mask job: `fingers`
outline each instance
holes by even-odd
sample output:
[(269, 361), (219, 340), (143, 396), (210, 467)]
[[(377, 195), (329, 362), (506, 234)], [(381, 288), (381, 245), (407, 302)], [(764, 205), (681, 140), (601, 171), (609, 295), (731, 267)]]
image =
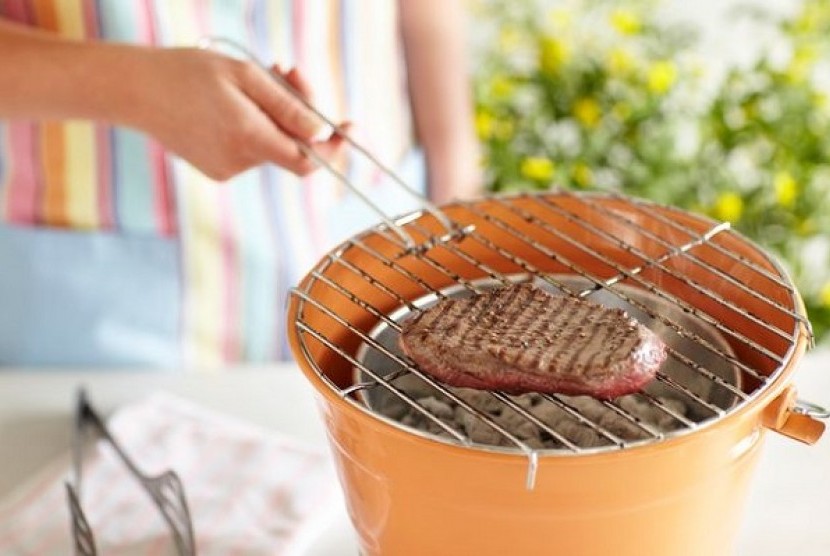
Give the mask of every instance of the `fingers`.
[(275, 64), (271, 69), (272, 72), (280, 76), (304, 98), (308, 103), (313, 105), (314, 101), (310, 84), (295, 66), (286, 72), (280, 66)]
[[(261, 148), (261, 156), (263, 161), (271, 162), (301, 176), (308, 175), (317, 168), (318, 164), (314, 159), (306, 155), (297, 144), (296, 140), (275, 126), (268, 129), (263, 129), (257, 142)], [(343, 154), (345, 140), (338, 132), (334, 132), (326, 140), (309, 143), (308, 148), (312, 149), (316, 155), (327, 161), (332, 161)], [(345, 134), (350, 126), (344, 125), (340, 128)]]
[[(312, 143), (309, 147), (318, 157), (330, 164), (337, 165), (338, 161), (342, 161), (345, 153), (346, 143), (344, 136), (341, 134), (348, 134), (352, 124), (346, 123), (341, 125), (325, 140)], [(316, 159), (311, 159), (314, 164), (313, 169), (317, 167), (318, 163)], [(302, 153), (304, 157), (309, 158), (305, 153)]]
[[(243, 90), (269, 117), (276, 124), (287, 134), (303, 141), (309, 141), (319, 132), (323, 125), (322, 121), (298, 99), (284, 87), (279, 84), (267, 73), (256, 68), (249, 72), (243, 85)], [(293, 70), (285, 75), (286, 80), (306, 97), (311, 93), (307, 83)]]
[[(301, 176), (307, 175), (318, 167), (315, 157), (306, 155), (297, 143), (298, 140), (314, 151), (317, 156), (327, 161), (334, 161), (343, 155), (345, 141), (340, 132), (347, 133), (351, 124), (342, 124), (328, 138), (321, 140), (313, 140), (322, 128), (322, 120), (309, 109), (284, 86), (278, 83), (267, 72), (258, 71), (249, 76), (242, 88), (249, 97), (275, 125), (263, 125), (258, 131), (256, 141), (258, 156), (262, 161), (271, 162)], [(312, 103), (312, 93), (310, 85), (296, 68), (286, 71), (276, 65), (271, 68), (271, 72), (282, 77), (306, 102)]]
[(325, 160), (332, 162), (336, 161), (344, 152), (346, 147), (344, 135), (349, 133), (352, 127), (352, 123), (345, 123), (340, 125), (336, 131), (335, 130), (327, 140), (313, 143), (311, 147), (316, 154)]

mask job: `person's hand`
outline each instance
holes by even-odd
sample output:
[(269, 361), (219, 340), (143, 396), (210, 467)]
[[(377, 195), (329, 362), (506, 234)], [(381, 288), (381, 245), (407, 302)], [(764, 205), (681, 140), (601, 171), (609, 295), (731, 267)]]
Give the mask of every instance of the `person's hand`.
[[(308, 145), (324, 159), (331, 160), (338, 156), (344, 140), (336, 132), (327, 138), (315, 140), (323, 122), (260, 67), (252, 63), (234, 59), (210, 51), (195, 49), (156, 49), (144, 51), (134, 75), (139, 77), (138, 85), (142, 90), (131, 95), (130, 105), (123, 107), (126, 122), (155, 137), (168, 149), (185, 159), (212, 179), (224, 180), (262, 163), (272, 162), (301, 176), (312, 172), (317, 165), (302, 153), (295, 141), (299, 140)], [(285, 72), (274, 66), (271, 71), (278, 72), (306, 98), (310, 98), (309, 87), (296, 70)]]

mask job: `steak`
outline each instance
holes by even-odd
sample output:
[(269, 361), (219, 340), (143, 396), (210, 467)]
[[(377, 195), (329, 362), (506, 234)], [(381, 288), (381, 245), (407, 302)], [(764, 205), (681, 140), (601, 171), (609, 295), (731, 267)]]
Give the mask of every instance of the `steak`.
[(587, 395), (600, 399), (611, 399), (638, 391), (653, 379), (666, 356), (666, 346), (659, 337), (620, 309), (612, 309), (571, 297), (553, 295), (527, 282), (491, 291), (470, 298), (444, 299), (403, 323), (400, 339), (401, 347), (422, 371), (451, 386), (503, 391), (514, 394), (532, 392)]

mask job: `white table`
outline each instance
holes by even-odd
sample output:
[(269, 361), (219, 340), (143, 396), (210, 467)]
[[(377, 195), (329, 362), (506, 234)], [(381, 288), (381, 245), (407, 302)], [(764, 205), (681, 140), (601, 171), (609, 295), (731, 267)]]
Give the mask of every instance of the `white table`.
[[(316, 444), (325, 443), (325, 434), (317, 414), (310, 387), (293, 364), (269, 367), (232, 369), (222, 373), (195, 375), (150, 372), (28, 371), (0, 371), (0, 498), (51, 461), (66, 453), (69, 445), (70, 417), (74, 391), (79, 384), (86, 384), (95, 405), (105, 412), (157, 390), (169, 391), (204, 405)], [(830, 438), (829, 432), (827, 437), (811, 448), (771, 433), (754, 481), (739, 544), (739, 556), (780, 556), (784, 554), (830, 555)], [(796, 381), (803, 398), (830, 405), (830, 350), (820, 350), (808, 355), (801, 364)], [(356, 542), (345, 511), (342, 507), (333, 524), (309, 553), (313, 556), (353, 556), (357, 553)]]

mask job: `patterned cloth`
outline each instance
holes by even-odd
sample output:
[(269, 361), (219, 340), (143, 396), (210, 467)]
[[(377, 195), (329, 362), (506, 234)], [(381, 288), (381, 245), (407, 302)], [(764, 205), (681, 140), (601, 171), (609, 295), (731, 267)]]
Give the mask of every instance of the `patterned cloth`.
[[(202, 367), (243, 360), (260, 361), (287, 357), (283, 311), (286, 292), (326, 249), (347, 235), (378, 221), (374, 213), (359, 205), (335, 180), (320, 172), (303, 180), (272, 166), (252, 170), (220, 186), (136, 131), (83, 121), (43, 122), (0, 122), (0, 268), (13, 269), (0, 274), (0, 304), (13, 310), (0, 312), (0, 364), (148, 365)], [(355, 137), (394, 168), (408, 163), (410, 184), (423, 189), (421, 165), (411, 155), (409, 108), (397, 32), (396, 1), (381, 0), (0, 0), (0, 16), (72, 37), (168, 46), (195, 46), (205, 36), (225, 36), (246, 45), (265, 62), (300, 67), (310, 80), (319, 109), (337, 121), (346, 117), (357, 123)], [(395, 194), (374, 168), (353, 153), (346, 170), (351, 179), (395, 214), (414, 208), (409, 200)], [(55, 264), (44, 263), (33, 253), (53, 253)]]
[[(297, 556), (307, 553), (310, 546), (328, 526), (337, 504), (341, 504), (335, 473), (326, 454), (273, 431), (266, 431), (167, 394), (158, 394), (117, 410), (107, 425), (131, 459), (145, 472), (155, 475), (172, 468), (181, 478), (192, 519), (198, 555)], [(101, 555), (164, 556), (177, 554), (170, 530), (147, 495), (109, 444), (99, 440), (83, 464), (80, 501)], [(68, 456), (58, 461), (0, 503), (0, 554), (7, 556), (53, 556), (71, 554), (72, 540), (65, 482), (73, 479)]]

